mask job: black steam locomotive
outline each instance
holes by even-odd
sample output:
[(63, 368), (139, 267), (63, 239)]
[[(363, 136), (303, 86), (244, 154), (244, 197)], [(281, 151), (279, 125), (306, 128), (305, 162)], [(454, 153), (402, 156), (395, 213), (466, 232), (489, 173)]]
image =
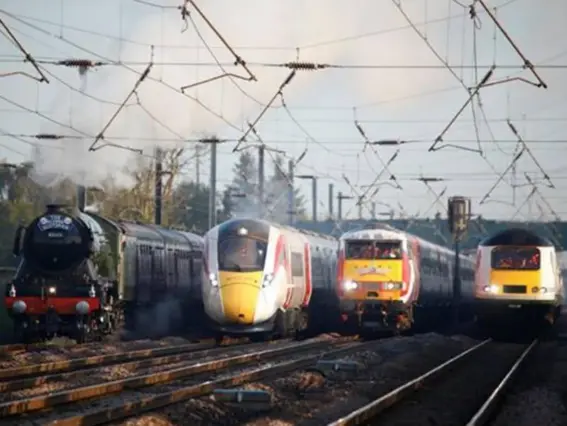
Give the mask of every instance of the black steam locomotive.
[(161, 334), (182, 329), (190, 322), (196, 322), (203, 310), (201, 293), (203, 245), (203, 238), (194, 234), (136, 222), (111, 220), (93, 213), (79, 212), (73, 215), (64, 212), (60, 206), (51, 205), (45, 213), (34, 220), (25, 228), (18, 229), (14, 243), (14, 254), (22, 259), (12, 283), (7, 286), (5, 305), (14, 321), (15, 330), (19, 340), (48, 339), (58, 335), (68, 336), (80, 342), (112, 333), (123, 323), (125, 328), (150, 334)]
[(19, 227), (14, 242), (14, 255), (22, 257), (15, 277), (7, 288), (5, 304), (14, 323), (15, 332), (19, 340), (26, 341), (40, 339), (49, 339), (57, 335), (69, 336), (81, 343), (90, 337), (99, 337), (113, 332), (117, 328), (120, 311), (116, 280), (101, 273), (110, 259), (101, 249), (102, 245), (99, 237), (94, 234), (92, 228), (78, 215), (74, 216), (64, 212), (58, 205), (49, 205), (45, 213), (31, 222), (27, 228)]

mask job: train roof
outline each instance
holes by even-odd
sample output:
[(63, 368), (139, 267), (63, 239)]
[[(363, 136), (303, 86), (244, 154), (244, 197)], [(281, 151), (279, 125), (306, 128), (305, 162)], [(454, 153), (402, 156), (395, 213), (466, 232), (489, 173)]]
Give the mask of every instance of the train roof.
[[(396, 236), (401, 240), (414, 239), (418, 241), (421, 247), (427, 248), (432, 250), (436, 250), (441, 253), (448, 254), (454, 254), (453, 250), (447, 247), (439, 245), (423, 239), (405, 231), (394, 227), (388, 224), (378, 223), (368, 225), (361, 229), (348, 231), (343, 234), (340, 238), (341, 240), (358, 239), (375, 239), (378, 237), (373, 235), (373, 231), (384, 232), (391, 233), (392, 236)], [(461, 253), (460, 258), (465, 259), (472, 259), (472, 257)]]
[(204, 246), (204, 241), (202, 236), (192, 233), (185, 231), (180, 230), (176, 230), (174, 231), (184, 236), (191, 244), (193, 246), (201, 248)]
[(318, 233), (311, 231), (299, 228), (295, 228), (291, 226), (267, 221), (263, 219), (242, 217), (243, 218), (233, 218), (226, 221), (216, 226), (222, 226), (238, 222), (245, 221), (252, 222), (263, 225), (267, 227), (274, 227), (280, 229), (285, 229), (289, 231), (296, 232), (310, 237), (319, 238), (326, 241), (331, 242), (335, 242), (339, 241), (335, 237), (325, 234)]
[(145, 226), (147, 226), (155, 231), (162, 236), (164, 240), (168, 243), (187, 244), (188, 240), (180, 233), (178, 231), (165, 228), (151, 224)]
[(154, 241), (164, 242), (167, 244), (188, 244), (196, 248), (201, 248), (203, 244), (202, 238), (198, 235), (187, 232), (166, 228), (151, 224), (145, 224), (137, 222), (125, 221), (120, 221), (119, 224), (125, 233), (136, 238)]
[(497, 233), (483, 240), (478, 244), (481, 246), (496, 246), (503, 245), (526, 246), (537, 246), (554, 247), (554, 244), (548, 239), (537, 234), (530, 230), (523, 228), (512, 228)]

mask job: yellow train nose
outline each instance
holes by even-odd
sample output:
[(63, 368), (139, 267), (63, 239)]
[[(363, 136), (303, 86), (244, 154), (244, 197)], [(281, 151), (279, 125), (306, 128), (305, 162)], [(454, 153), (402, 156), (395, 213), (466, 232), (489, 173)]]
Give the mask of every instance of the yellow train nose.
[(252, 324), (254, 321), (255, 313), (261, 287), (260, 278), (261, 280), (261, 273), (252, 272), (254, 273), (221, 273), (219, 277), (219, 281), (225, 321), (230, 322), (244, 324)]

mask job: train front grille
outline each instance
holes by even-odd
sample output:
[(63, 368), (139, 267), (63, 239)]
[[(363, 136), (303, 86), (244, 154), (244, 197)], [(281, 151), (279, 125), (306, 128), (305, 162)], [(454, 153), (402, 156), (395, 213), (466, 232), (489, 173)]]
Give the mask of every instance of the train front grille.
[(527, 291), (527, 287), (524, 285), (504, 285), (503, 288), (503, 293), (510, 294), (525, 294)]

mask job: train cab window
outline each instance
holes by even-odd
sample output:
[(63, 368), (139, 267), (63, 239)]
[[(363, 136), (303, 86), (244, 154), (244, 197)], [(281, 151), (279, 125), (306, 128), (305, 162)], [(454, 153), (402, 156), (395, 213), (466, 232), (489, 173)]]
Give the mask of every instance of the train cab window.
[(400, 241), (377, 241), (369, 240), (367, 241), (361, 240), (355, 241), (347, 241), (345, 245), (345, 253), (347, 259), (360, 260), (371, 260), (402, 259), (402, 246)]
[(267, 242), (247, 236), (231, 236), (221, 240), (219, 238), (218, 249), (218, 256), (219, 270), (223, 271), (240, 272), (249, 272), (260, 271), (264, 269), (264, 265), (267, 249)]
[(540, 252), (538, 248), (534, 247), (523, 247), (501, 246), (493, 248), (491, 255), (491, 265), (493, 269), (506, 270), (538, 270), (540, 267)]

